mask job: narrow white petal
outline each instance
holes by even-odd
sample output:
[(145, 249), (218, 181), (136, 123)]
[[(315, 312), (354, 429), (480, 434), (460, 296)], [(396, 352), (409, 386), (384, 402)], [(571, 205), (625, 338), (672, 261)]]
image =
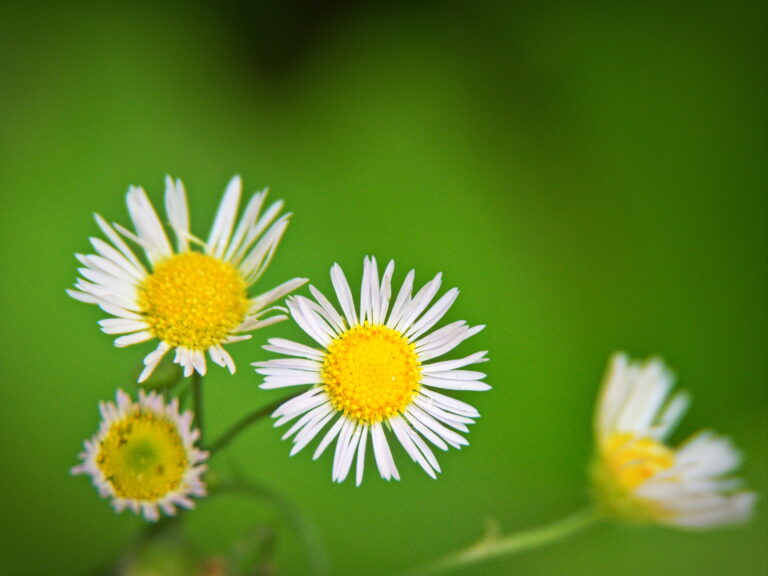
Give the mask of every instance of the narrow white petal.
[(395, 264), (393, 260), (390, 260), (382, 276), (381, 283), (381, 287), (379, 293), (378, 311), (379, 311), (376, 323), (385, 323), (387, 316), (389, 304), (391, 296), (391, 281), (394, 271)]
[(305, 425), (303, 429), (297, 434), (294, 440), (294, 446), (291, 451), (291, 455), (296, 454), (315, 438), (320, 431), (334, 416), (337, 412), (328, 405), (325, 412), (318, 412), (318, 415)]
[(357, 449), (364, 426), (360, 425), (356, 425), (353, 433), (349, 441), (346, 445), (340, 459), (337, 477), (337, 482), (342, 482), (347, 478), (356, 454)]
[(385, 454), (385, 450), (388, 451), (388, 446), (386, 446), (386, 441), (381, 423), (377, 422), (371, 426), (371, 437), (375, 458), (380, 475), (383, 479), (388, 480), (391, 478), (391, 473), (389, 467), (389, 460)]
[(334, 453), (334, 458), (332, 470), (332, 479), (335, 481), (340, 481), (341, 475), (346, 457), (347, 450), (354, 434), (355, 424), (351, 421), (346, 419), (341, 429), (336, 445), (336, 449)]
[(259, 368), (281, 368), (295, 370), (315, 372), (319, 372), (323, 364), (317, 361), (299, 358), (279, 358), (266, 361), (256, 362), (252, 363), (253, 366)]
[(427, 474), (434, 479), (436, 478), (435, 472), (432, 468), (428, 460), (415, 443), (412, 438), (405, 429), (408, 425), (401, 420), (398, 416), (389, 420), (391, 427), (401, 444), (414, 461), (418, 463)]
[(328, 446), (336, 437), (344, 424), (348, 420), (342, 415), (328, 431), (321, 442), (316, 449), (313, 455), (313, 461), (319, 458)]
[[(312, 421), (316, 419), (322, 419), (332, 408), (326, 399), (321, 398), (322, 403), (309, 409), (283, 434), (282, 439), (284, 440), (289, 438), (295, 434)], [(295, 453), (292, 449), (291, 456)]]
[(361, 434), (358, 446), (356, 473), (356, 485), (358, 486), (362, 483), (365, 460), (365, 453), (368, 434), (368, 426), (361, 426), (362, 433)]
[(299, 296), (289, 298), (286, 303), (293, 319), (312, 339), (325, 348), (329, 345), (333, 338), (332, 332), (325, 322), (314, 312), (310, 308), (307, 304), (303, 302), (304, 297)]
[(243, 260), (240, 264), (239, 268), (245, 279), (247, 284), (250, 285), (257, 281), (268, 267), (281, 240), (287, 228), (289, 219), (291, 215), (290, 213), (279, 218), (253, 248)]
[(405, 335), (409, 339), (414, 340), (432, 328), (445, 314), (457, 298), (459, 293), (458, 289), (453, 288), (441, 297), (419, 320), (406, 330)]
[(471, 418), (478, 418), (481, 414), (472, 406), (462, 401), (450, 397), (433, 390), (422, 388), (419, 393), (419, 397), (428, 405), (434, 405), (452, 413)]
[(291, 376), (266, 376), (263, 383), (259, 387), (264, 390), (306, 385), (320, 384), (322, 383), (322, 379), (320, 375), (306, 372), (301, 375)]
[[(99, 238), (91, 237), (90, 241), (97, 253), (106, 258), (118, 266), (130, 273), (137, 281), (141, 282), (146, 278), (147, 274), (146, 270), (137, 262), (131, 261), (120, 251)], [(124, 249), (128, 250), (127, 245)]]
[(444, 389), (455, 390), (484, 391), (490, 390), (491, 386), (483, 382), (468, 380), (450, 379), (438, 378), (430, 376), (422, 376), (421, 383), (422, 385)]
[(359, 324), (357, 317), (355, 306), (352, 296), (351, 290), (342, 269), (338, 264), (334, 264), (331, 269), (331, 280), (341, 307), (347, 321), (348, 326), (352, 327)]
[(217, 212), (206, 246), (209, 254), (217, 258), (221, 259), (225, 252), (228, 246), (241, 196), (242, 182), (239, 175), (235, 175), (228, 184), (219, 206)]
[(404, 333), (422, 313), (433, 299), (440, 287), (443, 275), (439, 273), (416, 294), (411, 302), (406, 307), (403, 311), (402, 316), (396, 328)]
[(170, 350), (171, 346), (164, 342), (160, 342), (156, 349), (145, 357), (143, 362), (145, 366), (138, 379), (138, 383), (144, 382), (152, 373), (168, 351)]
[(294, 278), (264, 293), (257, 296), (251, 300), (250, 312), (254, 313), (272, 304), (303, 285), (308, 281), (306, 278)]
[(462, 342), (484, 329), (485, 325), (480, 325), (472, 327), (463, 324), (460, 328), (448, 333), (443, 334), (441, 338), (432, 340), (430, 337), (438, 334), (439, 330), (425, 337), (420, 341), (416, 343), (416, 351), (421, 361), (426, 361), (440, 356), (452, 350)]
[(421, 365), (422, 373), (426, 374), (430, 374), (434, 372), (441, 372), (461, 368), (469, 365), (488, 361), (488, 358), (484, 358), (488, 351), (482, 351), (470, 355), (460, 359), (439, 362)]
[(321, 388), (313, 388), (283, 403), (271, 416), (277, 420), (273, 423), (275, 427), (280, 427), (298, 416), (303, 414), (328, 401), (328, 399)]
[(309, 290), (324, 312), (324, 316), (331, 326), (335, 328), (338, 333), (344, 332), (346, 329), (343, 318), (341, 316), (329, 300), (318, 290), (314, 286), (310, 285)]
[(166, 176), (165, 205), (166, 213), (177, 240), (177, 249), (179, 253), (188, 251), (190, 234), (189, 225), (189, 215), (188, 206), (185, 188), (180, 180), (173, 181), (170, 176)]
[(95, 213), (95, 218), (99, 227), (121, 254), (138, 270), (142, 272), (146, 275), (146, 270), (133, 252), (113, 228), (99, 215)]
[(152, 339), (154, 337), (149, 331), (140, 332), (119, 337), (114, 341), (114, 345), (118, 347), (123, 347), (142, 342)]
[(130, 320), (119, 318), (113, 318), (109, 319), (100, 320), (99, 324), (105, 334), (125, 334), (149, 329), (149, 327), (144, 321)]
[(461, 446), (468, 445), (468, 441), (463, 437), (442, 425), (433, 417), (415, 406), (411, 405), (408, 410), (410, 414), (445, 440), (449, 444), (455, 448), (460, 448)]
[(322, 361), (324, 357), (324, 352), (305, 345), (281, 338), (272, 338), (268, 340), (268, 344), (263, 346), (264, 349), (271, 352), (287, 355), (300, 357), (318, 361)]
[(150, 261), (154, 264), (163, 259), (170, 257), (173, 253), (170, 243), (154, 208), (143, 189), (139, 187), (131, 187), (126, 198), (129, 214), (133, 222), (140, 243), (144, 248)]
[(223, 259), (228, 262), (237, 265), (240, 259), (236, 255), (241, 247), (247, 233), (253, 230), (267, 192), (268, 191), (264, 190), (253, 195), (249, 201), (232, 238)]
[(407, 411), (404, 414), (404, 419), (420, 433), (436, 446), (444, 451), (448, 449), (448, 445), (436, 434), (415, 418)]
[(398, 323), (401, 317), (402, 312), (410, 303), (413, 284), (415, 276), (415, 270), (410, 270), (406, 276), (387, 320), (386, 325), (390, 328), (394, 328)]
[[(268, 207), (264, 214), (258, 220), (255, 224), (251, 224), (241, 245), (233, 255), (231, 261), (234, 263), (240, 263), (250, 254), (255, 250), (254, 244), (270, 225), (273, 229), (278, 222), (273, 222), (284, 205), (282, 201), (277, 201)], [(282, 216), (281, 220), (286, 221), (290, 214)]]

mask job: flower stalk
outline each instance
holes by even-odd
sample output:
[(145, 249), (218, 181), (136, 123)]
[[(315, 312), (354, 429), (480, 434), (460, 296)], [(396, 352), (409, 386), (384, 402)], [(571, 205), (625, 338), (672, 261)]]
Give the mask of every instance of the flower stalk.
[(407, 573), (407, 576), (429, 576), (440, 573), (452, 571), (475, 564), (489, 559), (531, 550), (563, 540), (596, 524), (602, 518), (593, 508), (588, 508), (548, 525), (504, 536), (498, 534), (497, 526), (493, 525), (479, 541), (463, 549)]

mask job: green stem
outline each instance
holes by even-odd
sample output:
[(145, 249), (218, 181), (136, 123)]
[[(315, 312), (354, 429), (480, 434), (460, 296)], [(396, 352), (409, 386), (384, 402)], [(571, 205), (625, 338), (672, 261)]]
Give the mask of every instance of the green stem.
[(312, 569), (312, 573), (316, 576), (325, 576), (328, 572), (328, 565), (326, 555), (320, 539), (313, 525), (293, 503), (279, 494), (269, 489), (244, 478), (239, 477), (231, 479), (224, 480), (211, 487), (210, 494), (219, 493), (239, 493), (269, 502), (279, 511), (288, 525), (298, 538), (307, 552)]
[(492, 558), (513, 554), (533, 549), (562, 540), (594, 524), (600, 520), (600, 516), (592, 509), (586, 509), (558, 521), (552, 524), (500, 537), (493, 529), (478, 542), (468, 547), (408, 573), (408, 576), (426, 576), (467, 566)]
[(234, 424), (226, 431), (213, 441), (207, 448), (211, 454), (215, 454), (224, 448), (229, 444), (241, 433), (254, 423), (268, 416), (284, 403), (303, 392), (299, 393), (277, 400), (267, 405), (252, 411)]
[(204, 440), (203, 401), (203, 388), (202, 390), (203, 377), (195, 371), (192, 376), (192, 390), (193, 410), (194, 414), (193, 425), (200, 430), (199, 446), (204, 446)]

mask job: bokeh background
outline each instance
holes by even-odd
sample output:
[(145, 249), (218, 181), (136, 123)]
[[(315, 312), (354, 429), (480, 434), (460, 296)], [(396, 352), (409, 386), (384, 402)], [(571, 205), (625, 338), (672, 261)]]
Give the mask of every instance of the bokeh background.
[[(114, 557), (143, 525), (139, 518), (115, 515), (86, 479), (68, 476), (83, 439), (97, 430), (97, 401), (112, 398), (118, 385), (132, 390), (138, 364), (150, 346), (119, 350), (97, 328), (98, 310), (70, 300), (63, 291), (76, 280), (75, 252), (89, 251), (88, 237), (99, 233), (91, 213), (126, 223), (124, 194), (129, 184), (144, 185), (153, 200), (161, 203), (165, 173), (184, 179), (189, 193), (194, 231), (206, 236), (221, 193), (232, 174), (241, 173), (248, 192), (269, 185), (295, 216), (263, 286), (306, 275), (321, 289), (330, 289), (328, 269), (338, 261), (358, 283), (364, 254), (396, 260), (398, 281), (412, 267), (422, 283), (439, 271), (463, 292), (447, 318), (489, 325), (458, 352), (490, 349), (489, 393), (461, 395), (483, 413), (464, 450), (439, 454), (444, 473), (434, 482), (398, 451), (402, 482), (380, 481), (369, 456), (364, 486), (331, 484), (331, 452), (315, 463), (307, 452), (289, 459), (289, 446), (266, 421), (250, 429), (214, 467), (235, 466), (301, 507), (320, 532), (334, 575), (389, 575), (475, 541), (491, 517), (507, 532), (549, 522), (585, 506), (593, 404), (608, 356), (617, 348), (639, 357), (662, 354), (695, 399), (676, 440), (704, 426), (729, 434), (748, 456), (742, 474), (764, 497), (768, 493), (767, 400), (768, 157), (766, 3), (526, 3), (269, 1), (88, 3), (3, 2), (0, 10), (0, 221), (2, 343), (0, 571), (5, 575), (85, 574)], [(761, 502), (751, 525), (700, 534), (605, 525), (545, 550), (493, 561), (464, 573), (476, 575), (529, 574), (649, 575), (674, 573), (764, 575), (768, 572), (766, 506)], [(306, 574), (309, 567), (300, 543), (268, 502), (225, 497), (203, 501), (186, 522), (187, 536), (204, 553), (223, 554), (248, 530), (265, 524), (277, 528), (274, 561), (279, 574)], [(215, 368), (205, 380), (208, 433), (213, 436), (246, 412), (281, 396), (263, 391), (248, 363), (267, 356), (259, 347), (270, 335), (304, 338), (297, 328), (286, 323), (231, 348), (240, 369), (234, 378)]]

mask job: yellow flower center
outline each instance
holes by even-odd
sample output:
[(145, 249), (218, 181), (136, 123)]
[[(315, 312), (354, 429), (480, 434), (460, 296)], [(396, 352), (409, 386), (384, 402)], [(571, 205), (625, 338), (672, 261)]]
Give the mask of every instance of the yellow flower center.
[(322, 378), (333, 406), (358, 422), (368, 424), (379, 422), (404, 411), (418, 391), (421, 374), (420, 363), (412, 345), (400, 332), (381, 325), (367, 323), (352, 328), (336, 338), (328, 347), (322, 368)]
[(639, 438), (629, 433), (613, 433), (606, 440), (603, 447), (603, 451), (608, 469), (619, 486), (627, 491), (631, 491), (659, 473), (670, 468), (674, 464), (675, 456), (674, 451), (660, 443), (648, 437)]
[(147, 501), (159, 500), (179, 487), (189, 463), (183, 441), (174, 422), (163, 418), (159, 418), (153, 413), (137, 409), (131, 414), (112, 424), (102, 441), (96, 459), (97, 464), (118, 497), (132, 500)]
[(244, 320), (249, 304), (245, 281), (237, 269), (228, 263), (197, 252), (187, 252), (173, 256), (157, 265), (154, 271), (144, 282), (139, 291), (139, 303), (152, 334), (173, 347), (181, 347), (193, 350), (205, 350), (211, 346), (222, 342)]

